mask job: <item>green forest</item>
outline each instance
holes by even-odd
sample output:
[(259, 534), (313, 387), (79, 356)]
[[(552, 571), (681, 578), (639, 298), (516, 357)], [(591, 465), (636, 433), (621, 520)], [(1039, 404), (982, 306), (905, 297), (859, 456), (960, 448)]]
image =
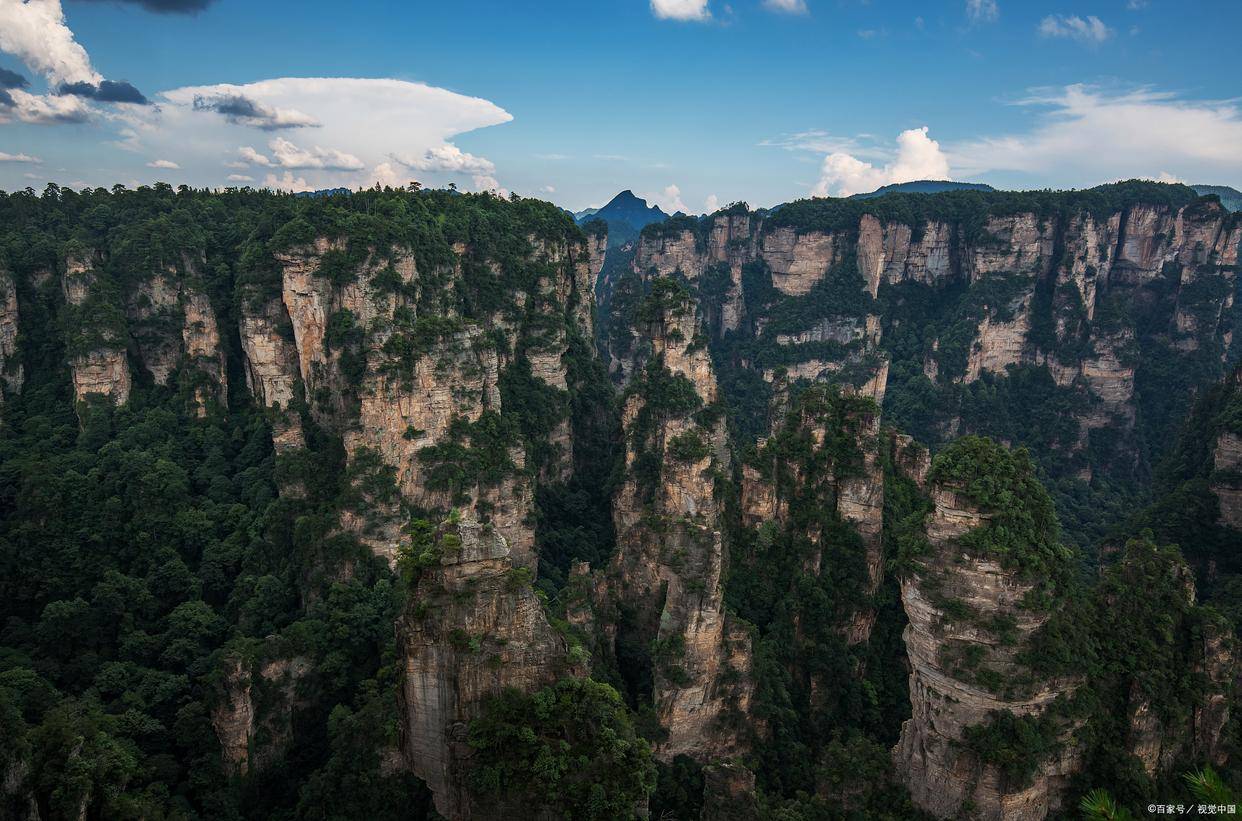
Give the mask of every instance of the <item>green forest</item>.
[[(705, 321), (732, 288), (725, 271), (692, 282), (619, 270), (587, 334), (597, 282), (578, 283), (588, 263), (573, 256), (587, 239), (566, 212), (538, 200), (409, 188), (315, 197), (157, 187), (0, 193), (0, 285), (11, 283), (17, 312), (15, 353), (3, 363), (0, 448), (0, 819), (436, 819), (435, 795), (410, 767), (402, 630), (432, 607), (466, 608), (473, 598), (420, 586), (460, 551), (463, 510), (493, 529), (506, 521), (492, 495), (520, 485), (539, 567), (508, 566), (502, 591), (537, 605), (534, 617), (566, 657), (547, 679), (494, 693), (451, 732), (476, 817), (800, 821), (922, 818), (890, 755), (912, 713), (903, 600), (937, 560), (927, 529), (939, 488), (952, 488), (986, 523), (954, 539), (954, 550), (1031, 582), (1033, 592), (1015, 607), (1042, 620), (1004, 675), (970, 658), (971, 681), (995, 694), (1021, 692), (1034, 682), (1088, 682), (1038, 717), (997, 711), (961, 742), (1012, 791), (1025, 787), (1072, 742), (1081, 757), (1058, 817), (1117, 818), (1146, 806), (1242, 791), (1242, 714), (1210, 668), (1204, 648), (1233, 648), (1242, 618), (1242, 535), (1222, 519), (1221, 489), (1242, 488), (1242, 477), (1216, 464), (1217, 442), (1242, 435), (1242, 370), (1223, 378), (1223, 349), (1184, 359), (1141, 328), (1136, 461), (1122, 468), (1106, 429), (1070, 456), (1072, 415), (1088, 400), (1032, 365), (969, 383), (931, 382), (914, 362), (932, 343), (944, 373), (961, 373), (971, 338), (954, 339), (1008, 294), (906, 283), (865, 293), (854, 257), (843, 258), (802, 301), (781, 296), (761, 264), (742, 270), (742, 303), (768, 323), (757, 334), (713, 334)], [(671, 470), (709, 463), (724, 546), (719, 601), (749, 642), (749, 712), (724, 713), (713, 731), (738, 739), (740, 752), (722, 758), (667, 755), (653, 681), (677, 682), (684, 645), (627, 641), (624, 611), (609, 635), (601, 606), (618, 540), (614, 504), (628, 481), (648, 532), (664, 535), (694, 522), (662, 520), (653, 512)], [(282, 259), (327, 237), (314, 277), (335, 298), (361, 282), (373, 303), (397, 306), (382, 321), (341, 309), (326, 315), (319, 391), (302, 383), (286, 408), (259, 402), (241, 321), (283, 301)], [(1176, 209), (1197, 201), (1183, 186), (1121, 187), (1068, 194), (972, 192), (792, 202), (770, 218), (799, 232), (855, 227), (862, 212), (920, 225), (933, 215), (978, 231), (986, 216), (1031, 211), (1048, 220), (1083, 211), (1103, 215), (1138, 200)], [(441, 438), (413, 449), (409, 467), (346, 444), (359, 436), (361, 404), (378, 383), (417, 396), (448, 371), (427, 363), (457, 348), (497, 367), (480, 413), (454, 412)], [(832, 383), (761, 378), (762, 370), (794, 364), (774, 336), (869, 310), (885, 315), (890, 394), (882, 406), (855, 390), (873, 363), (858, 358)], [(147, 312), (140, 296), (157, 273), (207, 297), (218, 330), (219, 374), (184, 354), (161, 385), (143, 357), (160, 339), (182, 345), (181, 320)], [(126, 402), (75, 396), (75, 366), (96, 351), (117, 351), (134, 377)], [(1140, 699), (1170, 744), (1154, 772), (1127, 750), (1130, 708)], [(873, 540), (842, 512), (843, 486), (874, 476), (883, 490)], [(391, 565), (342, 521), (397, 511), (400, 546)], [(931, 596), (939, 610), (1009, 646), (1015, 624), (982, 617), (961, 599)], [(1230, 709), (1210, 756), (1187, 737), (1209, 699)], [(463, 623), (436, 649), (445, 658), (480, 658), (491, 649)], [(653, 328), (680, 313), (703, 331), (653, 354)], [(720, 398), (705, 403), (673, 354), (710, 363)], [(777, 515), (758, 523), (745, 518), (747, 482), (770, 489)], [(222, 747), (222, 725), (250, 722), (244, 765)], [(704, 243), (704, 223), (681, 216), (642, 230), (648, 240), (690, 229)], [(90, 285), (79, 302), (68, 298), (68, 259), (89, 259)], [(932, 448), (926, 477), (913, 477), (899, 433)], [(1046, 293), (1043, 317), (1062, 330), (1075, 307)], [(1125, 320), (1156, 325), (1165, 306), (1133, 301)], [(550, 349), (564, 367), (564, 388), (537, 376)], [(403, 499), (405, 472), (419, 477), (430, 504)], [(850, 357), (861, 351), (825, 341), (807, 355)], [(868, 640), (851, 642), (842, 625), (868, 619)], [(942, 436), (946, 407), (971, 435)], [(400, 447), (426, 440), (413, 426), (388, 437)], [(744, 791), (719, 786), (740, 768), (752, 777)], [(280, 444), (293, 419), (302, 437), (295, 448)], [(870, 589), (869, 548), (884, 571)], [(278, 328), (283, 345), (299, 342), (287, 321)], [(660, 571), (684, 585), (675, 557)], [(1098, 472), (1089, 486), (1073, 477), (1087, 465)], [(1205, 276), (1203, 302), (1223, 301)], [(623, 386), (615, 366), (636, 361)], [(1053, 329), (1052, 345), (1076, 344)]]

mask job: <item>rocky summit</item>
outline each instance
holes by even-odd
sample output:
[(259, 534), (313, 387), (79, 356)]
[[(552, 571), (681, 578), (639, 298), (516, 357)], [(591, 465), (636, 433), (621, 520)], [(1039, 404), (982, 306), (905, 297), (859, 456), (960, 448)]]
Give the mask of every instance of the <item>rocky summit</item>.
[(610, 242), (608, 207), (584, 222), (540, 200), (411, 188), (295, 195), (150, 187), (0, 194), (0, 775), (0, 818), (164, 818), (1017, 819), (1033, 821), (1201, 794), (1222, 797), (1238, 782), (1237, 630), (1242, 582), (1242, 386), (1234, 334), (1242, 221), (1218, 199), (1181, 185), (1128, 182), (1079, 191), (905, 190), (666, 218), (630, 196), (609, 205), (633, 236)]

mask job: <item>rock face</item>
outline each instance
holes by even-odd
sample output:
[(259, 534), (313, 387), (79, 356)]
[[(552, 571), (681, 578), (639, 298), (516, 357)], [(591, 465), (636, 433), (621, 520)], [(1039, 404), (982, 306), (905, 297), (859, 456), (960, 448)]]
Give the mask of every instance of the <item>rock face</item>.
[(225, 401), (227, 394), (227, 369), (214, 309), (203, 288), (199, 269), (202, 263), (188, 254), (183, 254), (178, 262), (139, 281), (126, 300), (127, 326), (142, 365), (157, 385), (167, 385), (173, 373), (178, 371), (183, 386), (187, 388), (200, 415), (206, 412), (209, 405)]
[[(927, 522), (928, 557), (920, 573), (902, 580), (902, 600), (909, 622), (903, 636), (909, 656), (912, 717), (904, 723), (900, 740), (893, 753), (895, 764), (915, 803), (935, 816), (948, 819), (964, 812), (973, 819), (1041, 819), (1060, 806), (1062, 792), (1079, 765), (1079, 751), (1069, 740), (1073, 727), (1063, 727), (1061, 749), (1041, 762), (1029, 784), (1009, 784), (999, 767), (981, 760), (966, 743), (966, 729), (986, 725), (995, 713), (1009, 712), (1018, 717), (1042, 717), (1057, 698), (1073, 692), (1073, 681), (1038, 681), (1018, 694), (996, 685), (1025, 673), (1015, 658), (1049, 617), (1049, 611), (1029, 611), (1023, 603), (1037, 583), (1001, 566), (996, 560), (969, 554), (958, 545), (958, 538), (986, 524), (988, 516), (950, 484), (938, 483), (930, 488), (935, 507)], [(998, 637), (994, 625), (1008, 623), (1007, 636)]]
[[(865, 598), (874, 597), (883, 579), (884, 561), (882, 543), (884, 496), (884, 479), (880, 456), (880, 414), (873, 398), (846, 388), (843, 395), (822, 386), (806, 390), (789, 408), (788, 385), (774, 399), (774, 429), (757, 450), (755, 457), (743, 465), (740, 493), (742, 523), (750, 529), (770, 525), (799, 528), (814, 546), (804, 569), (816, 575), (824, 571), (821, 524), (827, 516), (850, 524), (860, 537), (866, 578), (858, 580)], [(876, 619), (875, 609), (867, 605), (842, 616), (841, 631), (849, 645), (867, 642)], [(796, 509), (802, 511), (796, 522), (790, 511)]]
[(1242, 435), (1232, 431), (1222, 431), (1217, 439), (1213, 455), (1213, 463), (1215, 471), (1211, 487), (1219, 502), (1220, 516), (1222, 523), (1238, 531), (1242, 531)]
[[(699, 341), (699, 319), (687, 293), (673, 289), (649, 301), (648, 326), (638, 331), (650, 344), (650, 358), (634, 364), (635, 380), (623, 407), (623, 427), (627, 440), (625, 481), (614, 499), (614, 520), (619, 546), (600, 587), (597, 607), (613, 617), (604, 630), (616, 642), (637, 642), (652, 648), (653, 690), (650, 697), (667, 738), (656, 746), (657, 755), (666, 760), (684, 753), (702, 761), (730, 756), (739, 750), (740, 734), (728, 730), (722, 720), (747, 714), (751, 696), (749, 635), (724, 612), (723, 579), (728, 558), (717, 485), (727, 464), (724, 419), (693, 410), (714, 405), (718, 389), (708, 353)], [(668, 390), (682, 397), (674, 407), (663, 403)], [(623, 608), (630, 617), (618, 617)]]
[[(742, 364), (759, 370), (770, 383), (782, 378), (848, 382), (883, 401), (891, 394), (890, 375), (903, 399), (927, 390), (914, 379), (920, 370), (935, 384), (946, 386), (1004, 379), (1013, 366), (1047, 370), (1078, 425), (1078, 435), (1064, 442), (1067, 469), (1089, 479), (1094, 462), (1139, 469), (1142, 456), (1135, 430), (1144, 398), (1137, 389), (1147, 362), (1207, 357), (1223, 370), (1242, 221), (1206, 199), (1183, 207), (1144, 203), (1141, 198), (1107, 213), (1075, 208), (996, 214), (977, 224), (914, 215), (903, 221), (880, 218), (860, 205), (856, 222), (844, 224), (828, 204), (794, 203), (772, 213), (720, 212), (696, 228), (655, 226), (646, 230), (637, 247), (634, 268), (641, 275), (681, 276), (698, 287), (709, 330), (718, 338), (731, 331), (753, 341), (758, 357)], [(944, 405), (934, 427), (946, 439), (987, 425), (953, 415)], [(753, 283), (771, 279), (770, 296), (756, 289), (743, 300), (743, 271)], [(1107, 446), (1099, 438), (1088, 455), (1091, 430), (1116, 429)], [(1130, 317), (1152, 314), (1142, 327)], [(911, 329), (926, 329), (915, 342)], [(842, 332), (852, 324), (866, 332)]]
[(24, 370), (18, 349), (19, 309), (18, 305), (16, 283), (11, 274), (0, 267), (0, 388), (0, 404), (6, 394), (15, 394), (20, 392), (24, 381)]
[(487, 817), (484, 809), (475, 806), (465, 781), (470, 753), (466, 733), (469, 721), (478, 715), (485, 699), (512, 687), (529, 692), (552, 683), (562, 676), (586, 672), (572, 664), (566, 639), (549, 625), (541, 603), (529, 585), (530, 575), (514, 562), (505, 539), (493, 528), (481, 524), (474, 518), (463, 518), (447, 524), (439, 535), (439, 560), (420, 577), (410, 605), (397, 625), (398, 646), (403, 674), (400, 692), (401, 714), (401, 749), (408, 767), (433, 791), (437, 812), (449, 819)]
[(66, 260), (62, 286), (65, 301), (75, 315), (67, 330), (70, 337), (67, 344), (76, 401), (83, 402), (90, 396), (99, 396), (114, 404), (124, 404), (128, 399), (132, 384), (126, 349), (124, 325), (109, 321), (111, 311), (117, 311), (114, 298), (96, 274), (97, 255), (92, 252), (71, 256)]
[(225, 768), (230, 774), (243, 776), (278, 761), (285, 751), (292, 734), (290, 725), (292, 713), (299, 705), (296, 689), (299, 681), (311, 674), (310, 664), (305, 658), (277, 659), (252, 665), (238, 657), (227, 660), (223, 673), (220, 693), (210, 719), (221, 747)]

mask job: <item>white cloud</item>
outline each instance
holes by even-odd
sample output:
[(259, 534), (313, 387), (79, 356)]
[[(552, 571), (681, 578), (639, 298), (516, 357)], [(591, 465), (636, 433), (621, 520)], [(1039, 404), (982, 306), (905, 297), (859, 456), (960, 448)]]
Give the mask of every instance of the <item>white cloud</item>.
[(763, 7), (772, 11), (790, 14), (807, 14), (808, 10), (805, 0), (763, 0)]
[(52, 85), (81, 82), (97, 85), (103, 78), (93, 68), (86, 50), (76, 41), (73, 33), (67, 26), (60, 0), (0, 0), (0, 49), (16, 57), (32, 69), (44, 75)]
[(245, 183), (254, 182), (254, 178), (250, 176), (241, 174), (230, 174), (227, 178), (228, 181)]
[(1128, 0), (1127, 9), (1133, 11), (1141, 10), (1147, 7), (1149, 4), (1148, 0)]
[(682, 200), (679, 186), (671, 183), (660, 192), (655, 194), (642, 194), (638, 195), (650, 203), (657, 205), (665, 211), (670, 214), (680, 211), (686, 212), (690, 210)]
[(1176, 95), (1147, 88), (1117, 91), (1082, 84), (1056, 89), (1040, 89), (1015, 104), (1043, 111), (1037, 125), (1027, 133), (977, 139), (950, 146), (948, 154), (955, 170), (967, 176), (1000, 171), (1028, 172), (1046, 184), (1079, 185), (1102, 181), (1152, 175), (1162, 171), (1178, 177), (1200, 181), (1242, 178), (1242, 112), (1237, 101), (1210, 101), (1179, 99)]
[(540, 192), (547, 194), (552, 194), (556, 193), (556, 187), (552, 185), (546, 185), (541, 187)]
[[(0, 124), (16, 120), (27, 124), (44, 125), (85, 122), (90, 119), (93, 113), (91, 106), (80, 97), (72, 95), (41, 95), (31, 94), (20, 89), (10, 89), (5, 92), (12, 100), (12, 106), (0, 106)], [(1, 4), (9, 0), (0, 0)]]
[(690, 21), (702, 21), (710, 19), (711, 15), (708, 5), (708, 0), (650, 0), (651, 10), (657, 18)]
[(326, 149), (316, 146), (309, 149), (303, 149), (283, 138), (276, 138), (269, 142), (276, 164), (283, 168), (296, 169), (321, 169), (347, 171), (359, 171), (366, 167), (362, 160), (351, 154), (335, 149)]
[(1113, 31), (1096, 16), (1090, 15), (1085, 19), (1079, 16), (1049, 15), (1040, 22), (1038, 30), (1041, 35), (1047, 37), (1071, 39), (1090, 44), (1102, 43), (1113, 35)]
[[(301, 181), (314, 188), (370, 186), (375, 183), (403, 186), (416, 179), (428, 185), (442, 185), (457, 175), (469, 175), (478, 188), (499, 189), (496, 168), (489, 160), (463, 151), (451, 142), (458, 134), (511, 121), (513, 116), (489, 101), (414, 82), (391, 79), (327, 78), (283, 78), (238, 85), (224, 84), (173, 89), (158, 95), (158, 108), (123, 112), (124, 125), (141, 133), (151, 153), (174, 154), (196, 184), (218, 184), (221, 164), (245, 174), (248, 167), (276, 169), (270, 184), (297, 189)], [(263, 147), (254, 141), (255, 129), (264, 126), (241, 115), (249, 110), (274, 114), (289, 124), (289, 111), (318, 126), (298, 134), (313, 135), (313, 146), (308, 137), (274, 138)], [(285, 169), (299, 172), (297, 176), (279, 174)]]
[(705, 214), (711, 214), (719, 210), (720, 205), (718, 196), (715, 194), (709, 194), (705, 200)]
[(1156, 178), (1157, 181), (1165, 183), (1180, 183), (1184, 184), (1187, 180), (1162, 170)]
[(146, 164), (148, 168), (158, 169), (179, 170), (180, 166), (176, 163), (172, 161), (163, 159), (157, 159)]
[(442, 171), (454, 173), (489, 175), (495, 173), (495, 166), (490, 160), (461, 151), (457, 146), (447, 143), (427, 149), (421, 157), (413, 157), (398, 154), (393, 157), (404, 166), (421, 171)]
[(966, 13), (969, 20), (973, 23), (984, 23), (995, 22), (999, 17), (999, 8), (996, 0), (966, 0)]
[(21, 163), (38, 164), (42, 162), (39, 158), (23, 153), (13, 154), (0, 151), (0, 162), (9, 163)]
[(937, 142), (929, 138), (927, 126), (902, 132), (897, 139), (897, 150), (890, 162), (878, 167), (851, 154), (839, 151), (829, 154), (823, 161), (820, 180), (811, 193), (817, 196), (843, 196), (872, 191), (884, 185), (924, 179), (943, 180), (951, 179), (949, 161)]
[(311, 185), (305, 178), (300, 176), (295, 178), (291, 171), (285, 171), (282, 177), (277, 177), (273, 174), (269, 173), (266, 177), (263, 183), (264, 187), (273, 189), (297, 192), (301, 192), (315, 190), (315, 186)]

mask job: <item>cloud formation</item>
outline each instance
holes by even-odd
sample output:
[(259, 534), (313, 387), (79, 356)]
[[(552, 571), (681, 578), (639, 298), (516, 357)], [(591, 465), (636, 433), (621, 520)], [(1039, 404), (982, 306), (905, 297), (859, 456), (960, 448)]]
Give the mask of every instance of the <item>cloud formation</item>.
[(174, 170), (179, 170), (180, 166), (176, 163), (172, 161), (164, 159), (157, 159), (146, 164), (148, 168)]
[[(216, 0), (90, 0), (94, 2), (111, 2), (119, 4), (126, 3), (139, 6), (149, 11), (158, 13), (177, 14), (193, 14), (203, 10), (210, 6)], [(79, 0), (83, 2), (88, 0)]]
[(880, 166), (862, 160), (851, 154), (839, 151), (830, 154), (823, 160), (820, 179), (812, 192), (815, 196), (844, 196), (872, 191), (884, 185), (925, 179), (940, 180), (951, 179), (949, 161), (939, 144), (928, 136), (929, 129), (925, 126), (902, 132), (897, 139), (897, 150), (890, 162)]
[(999, 8), (996, 0), (966, 0), (966, 13), (969, 20), (973, 23), (986, 23), (995, 22), (999, 17)]
[(13, 154), (0, 151), (0, 162), (9, 163), (20, 163), (37, 164), (42, 162), (39, 158), (29, 155), (23, 153)]
[(763, 0), (763, 7), (774, 12), (799, 15), (808, 13), (808, 9), (805, 0)]
[(348, 171), (359, 171), (366, 167), (365, 163), (354, 155), (335, 149), (327, 149), (317, 146), (308, 149), (304, 149), (283, 138), (275, 138), (267, 144), (272, 153), (271, 159), (250, 146), (244, 146), (238, 149), (238, 154), (243, 162), (251, 165), (292, 169), (314, 169)]
[(63, 83), (58, 90), (61, 95), (70, 95), (95, 100), (99, 102), (124, 103), (142, 105), (149, 105), (149, 100), (135, 87), (128, 82), (103, 80), (95, 84), (85, 82)]
[(86, 50), (76, 41), (73, 33), (67, 26), (60, 0), (4, 0), (0, 5), (0, 50), (13, 55), (33, 70), (47, 77), (52, 85), (81, 82), (97, 84), (103, 79), (93, 68)]
[(29, 86), (29, 82), (25, 77), (18, 73), (4, 68), (0, 68), (0, 89), (25, 88)]
[(276, 108), (263, 105), (239, 93), (195, 97), (193, 101), (193, 110), (214, 112), (223, 116), (231, 123), (264, 130), (276, 130), (309, 127), (317, 127), (321, 124), (312, 117), (297, 110)]
[(1052, 178), (1054, 184), (1080, 184), (1084, 181), (1103, 181), (1140, 176), (1154, 177), (1163, 171), (1180, 178), (1207, 181), (1242, 176), (1242, 156), (1236, 148), (1242, 144), (1242, 111), (1236, 101), (1189, 100), (1149, 88), (1119, 90), (1079, 84), (1062, 88), (1040, 89), (1015, 103), (1043, 113), (1036, 126), (1027, 133), (969, 140), (949, 147), (948, 153), (954, 169), (968, 176), (1003, 171), (1023, 172)]
[(1104, 42), (1112, 36), (1113, 31), (1096, 16), (1090, 15), (1084, 19), (1076, 15), (1049, 15), (1040, 22), (1037, 30), (1043, 37), (1069, 39), (1089, 44), (1096, 44)]
[[(107, 80), (92, 66), (89, 56), (68, 27), (60, 0), (0, 0), (0, 50), (17, 58), (32, 70), (42, 75), (57, 93), (37, 95), (21, 90), (26, 87), (25, 77), (5, 71), (6, 85), (0, 86), (6, 93), (0, 96), (0, 122), (18, 121), (35, 124), (50, 124), (87, 121), (92, 116), (92, 108), (85, 100), (99, 103), (146, 104), (146, 97), (129, 83)], [(19, 79), (20, 85), (11, 85)]]
[(648, 193), (639, 195), (648, 202), (658, 206), (668, 214), (673, 214), (677, 212), (686, 212), (690, 210), (682, 199), (681, 191), (678, 185), (670, 184), (658, 193)]
[[(223, 165), (241, 176), (261, 177), (249, 169), (266, 169), (272, 172), (263, 182), (292, 190), (368, 186), (375, 183), (403, 185), (415, 179), (429, 185), (443, 185), (464, 175), (475, 190), (501, 190), (493, 162), (460, 149), (452, 141), (458, 134), (511, 121), (511, 115), (489, 101), (414, 82), (389, 79), (328, 78), (283, 78), (240, 85), (224, 84), (173, 89), (154, 96), (157, 104), (145, 109), (129, 108), (115, 117), (132, 136), (126, 136), (126, 148), (139, 146), (149, 156), (176, 156), (188, 180), (202, 185), (219, 183)], [(304, 129), (286, 136), (267, 135), (256, 141), (262, 131)]]
[(686, 21), (704, 21), (710, 19), (711, 15), (708, 5), (708, 0), (650, 0), (651, 9), (656, 18)]

